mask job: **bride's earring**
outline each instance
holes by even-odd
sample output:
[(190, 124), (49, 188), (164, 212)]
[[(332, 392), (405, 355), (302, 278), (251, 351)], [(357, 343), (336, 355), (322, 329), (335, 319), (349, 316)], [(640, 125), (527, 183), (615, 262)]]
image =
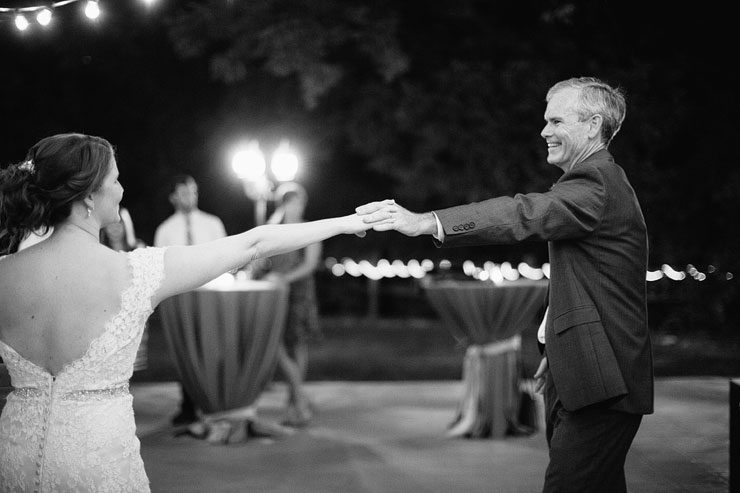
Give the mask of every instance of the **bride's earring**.
[(87, 210), (87, 218), (90, 218), (91, 216), (91, 214), (94, 209), (94, 207), (92, 208), (88, 207)]

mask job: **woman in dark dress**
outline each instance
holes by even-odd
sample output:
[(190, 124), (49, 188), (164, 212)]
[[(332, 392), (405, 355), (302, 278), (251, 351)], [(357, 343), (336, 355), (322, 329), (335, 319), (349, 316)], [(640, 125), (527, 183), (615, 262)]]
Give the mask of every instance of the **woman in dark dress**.
[[(319, 324), (318, 309), (314, 273), (320, 263), (322, 248), (322, 243), (314, 243), (305, 248), (270, 258), (270, 270), (266, 277), (290, 283), (290, 290), (288, 312), (283, 338), (278, 351), (278, 365), (285, 377), (288, 388), (288, 396), (283, 424), (300, 428), (308, 424), (313, 414), (313, 407), (303, 388), (308, 366), (308, 342), (318, 340), (323, 336)], [(304, 221), (304, 213), (307, 201), (307, 195), (304, 188), (294, 183), (282, 185), (277, 191), (280, 205), (268, 222), (281, 223), (298, 223)]]

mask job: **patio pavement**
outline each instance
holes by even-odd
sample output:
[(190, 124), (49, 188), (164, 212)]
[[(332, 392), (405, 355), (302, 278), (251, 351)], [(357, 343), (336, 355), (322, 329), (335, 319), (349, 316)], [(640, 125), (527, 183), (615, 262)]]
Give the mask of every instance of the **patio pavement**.
[[(463, 389), (461, 381), (409, 381), (405, 382), (308, 382), (306, 389), (319, 409), (311, 425), (280, 439), (256, 438), (238, 445), (216, 445), (187, 436), (176, 436), (168, 421), (178, 408), (179, 387), (171, 382), (131, 384), (142, 454), (153, 492), (376, 492), (540, 492), (548, 458), (544, 433), (499, 439), (445, 438), (444, 431), (453, 416)], [(729, 491), (729, 379), (724, 377), (704, 378), (668, 378), (656, 380), (656, 413), (645, 417), (627, 460), (626, 469), (629, 492), (689, 492), (696, 493)], [(282, 383), (275, 383), (258, 400), (258, 416), (267, 421), (279, 421), (286, 390)]]

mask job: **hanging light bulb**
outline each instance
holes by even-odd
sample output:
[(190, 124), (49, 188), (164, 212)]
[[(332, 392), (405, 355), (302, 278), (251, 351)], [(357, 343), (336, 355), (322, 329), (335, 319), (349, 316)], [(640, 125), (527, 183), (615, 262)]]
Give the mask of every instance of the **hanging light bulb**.
[(25, 16), (21, 13), (17, 13), (15, 19), (15, 24), (18, 30), (20, 31), (24, 31), (29, 27), (29, 23)]
[(99, 5), (97, 0), (88, 0), (88, 1), (85, 7), (85, 14), (89, 19), (94, 20), (98, 18), (100, 14), (100, 10)]
[(52, 16), (52, 11), (48, 8), (43, 8), (36, 14), (36, 19), (39, 24), (43, 26), (47, 26), (51, 22)]

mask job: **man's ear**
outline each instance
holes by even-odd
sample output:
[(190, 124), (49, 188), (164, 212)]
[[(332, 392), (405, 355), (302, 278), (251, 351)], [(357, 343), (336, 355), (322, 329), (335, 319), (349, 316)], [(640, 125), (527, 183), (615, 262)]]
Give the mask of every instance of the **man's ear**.
[(589, 119), (589, 129), (588, 134), (589, 138), (597, 138), (601, 133), (603, 123), (603, 119), (602, 115), (598, 114), (593, 114)]

